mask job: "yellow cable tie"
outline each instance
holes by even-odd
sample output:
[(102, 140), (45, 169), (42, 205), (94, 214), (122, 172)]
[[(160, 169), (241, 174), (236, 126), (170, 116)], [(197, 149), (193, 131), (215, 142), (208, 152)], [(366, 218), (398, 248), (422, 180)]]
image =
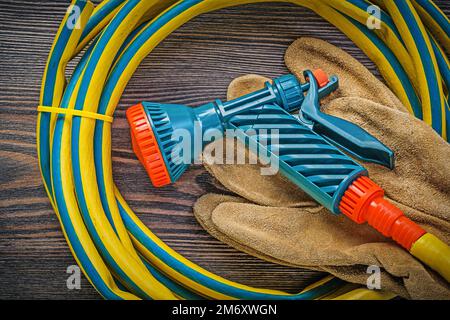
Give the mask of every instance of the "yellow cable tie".
[(76, 116), (93, 119), (111, 123), (113, 122), (113, 117), (97, 113), (81, 110), (73, 109), (61, 108), (45, 106), (38, 106), (37, 111), (39, 112), (43, 112), (68, 115)]

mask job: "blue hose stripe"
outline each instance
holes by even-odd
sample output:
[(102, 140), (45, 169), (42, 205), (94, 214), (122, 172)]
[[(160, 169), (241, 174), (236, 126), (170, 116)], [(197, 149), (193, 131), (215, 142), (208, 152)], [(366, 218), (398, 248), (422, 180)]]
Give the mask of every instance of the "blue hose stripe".
[(407, 74), (394, 54), (386, 45), (383, 41), (378, 38), (374, 33), (369, 30), (363, 25), (354, 19), (346, 15), (344, 16), (357, 27), (370, 41), (374, 43), (376, 47), (380, 50), (390, 64), (393, 69), (401, 82), (409, 101), (411, 105), (415, 116), (420, 119), (423, 119), (423, 113), (421, 103)]
[(104, 298), (111, 299), (122, 299), (114, 293), (104, 282), (93, 265), (86, 253), (76, 233), (69, 215), (67, 209), (61, 184), (60, 160), (59, 158), (61, 146), (61, 141), (59, 138), (62, 133), (63, 121), (57, 119), (57, 125), (55, 129), (55, 133), (56, 139), (54, 139), (53, 147), (55, 152), (52, 153), (52, 170), (55, 196), (55, 200), (65, 232), (74, 251), (84, 270), (95, 287)]
[(127, 0), (103, 0), (109, 2), (106, 4), (99, 10), (93, 15), (91, 16), (82, 33), (79, 43), (81, 43), (92, 31), (100, 22), (112, 12), (124, 2)]
[(425, 9), (430, 16), (435, 20), (446, 34), (449, 38), (450, 36), (450, 25), (449, 21), (446, 17), (431, 0), (415, 0), (421, 7)]
[[(102, 133), (103, 133), (104, 121), (96, 121), (96, 124), (94, 132), (94, 160), (95, 164), (100, 196), (103, 208), (108, 219), (115, 232), (117, 233), (116, 227), (108, 204), (106, 193), (106, 187), (104, 181), (104, 176), (102, 168), (103, 168), (102, 158), (102, 154), (98, 152), (97, 147), (97, 141), (100, 141), (100, 145), (102, 145), (103, 139)], [(115, 62), (120, 56), (124, 50), (127, 46), (142, 29), (144, 28), (147, 23), (143, 23), (134, 30), (127, 38), (115, 57)], [(105, 114), (106, 110), (102, 110), (102, 102), (100, 102), (99, 113), (101, 114)]]
[[(67, 24), (65, 24), (56, 42), (52, 52), (51, 51), (47, 71), (41, 104), (45, 106), (52, 106), (53, 102), (55, 82), (57, 77), (56, 75), (68, 42), (74, 30), (67, 27)], [(40, 164), (45, 184), (49, 186), (51, 185), (50, 164), (50, 155), (48, 151), (50, 144), (49, 137), (50, 139), (50, 125), (51, 115), (48, 113), (41, 113), (41, 117), (39, 137), (40, 145)], [(80, 12), (84, 9), (87, 3), (85, 0), (78, 0), (75, 4), (80, 8)], [(52, 197), (52, 190), (48, 186), (48, 192)]]
[[(53, 101), (55, 81), (57, 77), (58, 66), (62, 58), (63, 54), (67, 47), (66, 46), (74, 30), (69, 28), (66, 23), (56, 43), (49, 62), (49, 66), (46, 77), (45, 82), (45, 89), (43, 97), (43, 103), (46, 105), (51, 106)], [(80, 12), (83, 11), (87, 3), (85, 0), (79, 0), (74, 4), (80, 8)]]
[(192, 280), (216, 291), (233, 297), (239, 299), (246, 299), (257, 300), (266, 299), (275, 300), (282, 299), (293, 300), (314, 299), (339, 287), (344, 283), (342, 280), (335, 278), (323, 285), (313, 290), (304, 293), (282, 296), (284, 295), (273, 295), (250, 291), (230, 286), (224, 283), (217, 281), (202, 274), (177, 260), (166, 252), (156, 243), (144, 233), (128, 214), (118, 200), (119, 209), (125, 224), (132, 235), (144, 246), (151, 252), (166, 264), (171, 266), (175, 270)]
[[(144, 261), (146, 266), (153, 275), (166, 286), (172, 289), (176, 293), (180, 296), (189, 299), (200, 299), (196, 295), (191, 293), (187, 295), (186, 290), (180, 288), (177, 284), (173, 282), (162, 274), (157, 271), (148, 263)], [(66, 92), (68, 98), (72, 95), (74, 87), (80, 76), (83, 69), (87, 62), (89, 56), (91, 52), (95, 45), (95, 41), (92, 46), (91, 45), (83, 56), (80, 62), (74, 72)], [(97, 124), (103, 126), (103, 122), (98, 120)], [(121, 283), (119, 281), (118, 285)]]
[[(98, 234), (90, 216), (82, 188), (81, 179), (81, 170), (78, 156), (75, 156), (75, 151), (79, 149), (79, 141), (78, 136), (76, 138), (72, 137), (72, 162), (74, 177), (74, 182), (76, 189), (78, 203), (86, 225), (92, 238), (103, 257), (109, 265), (124, 283), (126, 287), (132, 289), (134, 293), (143, 298), (151, 298), (136, 285), (123, 271), (109, 253), (104, 245), (102, 240)], [(79, 132), (81, 119), (80, 117), (74, 117), (72, 127), (73, 132)]]
[[(137, 50), (144, 44), (147, 39), (163, 26), (182, 12), (189, 8), (193, 4), (187, 3), (183, 3), (176, 6), (172, 10), (152, 21), (151, 24), (141, 24), (127, 39), (116, 56), (117, 60), (106, 82), (99, 105), (97, 112), (105, 115), (109, 100), (124, 70), (127, 66), (129, 61), (134, 55)], [(97, 120), (94, 136), (94, 155), (97, 177), (99, 184), (100, 195), (105, 212), (112, 222), (111, 214), (106, 195), (106, 187), (104, 183), (102, 156), (103, 136), (102, 137), (103, 127), (103, 122)], [(140, 32), (138, 39), (133, 38)], [(202, 0), (195, 0), (195, 5)]]
[(393, 2), (402, 14), (402, 18), (406, 23), (413, 37), (416, 46), (420, 55), (420, 58), (425, 71), (429, 93), (429, 98), (431, 102), (432, 127), (442, 136), (442, 119), (441, 96), (439, 89), (439, 85), (437, 77), (437, 71), (433, 65), (431, 53), (428, 50), (425, 38), (427, 35), (422, 34), (419, 25), (405, 0), (400, 0)]
[[(373, 42), (385, 56), (399, 78), (406, 93), (413, 110), (414, 116), (420, 119), (423, 119), (423, 112), (421, 102), (410, 80), (408, 75), (404, 70), (396, 56), (376, 34), (374, 30), (370, 30), (362, 24), (349, 16), (342, 13), (349, 20)], [(400, 42), (404, 45), (403, 40), (398, 30), (391, 17), (384, 11), (380, 9), (381, 13), (380, 20), (388, 26), (394, 33)], [(370, 2), (363, 0), (346, 0), (347, 2), (352, 4), (365, 11), (367, 11), (368, 7), (372, 5)]]
[[(168, 12), (152, 22), (152, 24), (145, 28), (139, 36), (134, 40), (123, 54), (112, 71), (104, 89), (98, 112), (104, 114), (108, 104), (109, 98), (117, 83), (124, 69), (127, 67), (128, 63), (133, 57), (135, 53), (145, 42), (149, 38), (157, 31), (171, 20), (200, 1), (196, 0), (197, 1), (186, 1), (174, 7)], [(98, 172), (102, 172), (101, 158), (102, 150), (102, 137), (99, 133), (95, 141), (95, 153), (97, 156), (99, 167), (95, 170)], [(202, 281), (201, 283), (208, 287), (210, 279), (206, 277), (202, 278), (197, 278)], [(228, 295), (234, 295), (231, 290), (234, 288), (227, 286), (225, 287), (228, 288), (221, 292)], [(253, 297), (254, 293), (250, 293), (247, 295), (241, 293), (240, 297), (247, 299)], [(99, 188), (105, 200), (106, 200), (105, 196), (104, 183)], [(273, 298), (262, 294), (258, 294), (259, 299), (260, 297)], [(98, 125), (103, 126), (100, 122)], [(123, 209), (122, 207), (121, 213), (123, 213)], [(184, 275), (187, 275), (183, 272)]]
[(190, 300), (206, 300), (203, 297), (186, 289), (186, 288), (173, 281), (158, 270), (149, 263), (145, 258), (141, 256), (141, 258), (147, 268), (158, 281), (159, 281), (170, 290), (178, 296)]
[[(343, 282), (337, 279), (333, 279), (325, 285), (306, 293), (288, 296), (264, 294), (234, 287), (210, 278), (183, 264), (160, 247), (140, 229), (118, 201), (120, 213), (127, 228), (135, 238), (165, 263), (187, 277), (221, 293), (238, 298), (253, 299), (309, 299), (320, 296), (340, 286)], [(63, 224), (71, 244), (84, 269), (101, 294), (107, 298), (119, 298), (101, 279), (85, 252), (75, 232), (70, 220), (64, 198), (61, 182), (60, 152), (62, 131), (64, 124), (64, 116), (59, 116), (56, 124), (52, 158), (54, 165), (52, 169), (55, 179), (54, 183), (56, 200)], [(175, 7), (146, 28), (144, 32), (135, 39), (119, 59), (107, 81), (100, 103), (98, 113), (105, 113), (109, 97), (120, 77), (121, 71), (125, 69), (129, 61), (146, 40), (171, 19), (202, 0), (192, 1), (187, 0)], [(90, 233), (102, 254), (119, 276), (125, 280), (128, 286), (141, 295), (145, 295), (120, 269), (114, 262), (101, 241), (91, 221), (84, 197), (79, 160), (79, 135), (81, 118), (75, 117), (73, 122), (72, 141), (72, 157), (76, 191), (81, 211), (85, 220)], [(97, 44), (92, 46), (92, 60), (83, 60), (79, 63), (87, 68), (83, 77), (76, 103), (76, 109), (84, 109), (85, 95), (81, 93), (86, 92), (98, 61), (102, 53), (102, 49), (108, 42), (110, 37), (120, 22), (119, 12), (102, 34)], [(97, 121), (94, 135), (95, 139), (94, 152), (97, 177), (101, 200), (110, 223), (114, 227), (109, 207), (106, 198), (103, 171), (102, 155), (102, 140), (103, 122)], [(418, 99), (406, 74), (391, 51), (376, 37), (358, 23), (361, 29), (369, 39), (382, 45), (375, 44), (385, 53), (402, 82), (416, 112), (413, 102)], [(144, 263), (152, 274), (162, 283), (177, 294), (184, 297), (197, 296), (168, 278), (143, 259)], [(105, 16), (114, 9), (112, 4), (119, 5), (125, 0), (119, 1), (112, 0), (105, 7), (92, 17), (91, 30), (101, 19), (97, 17)], [(69, 87), (79, 75), (75, 72), (66, 93), (69, 98), (73, 92)], [(42, 128), (48, 132), (49, 118)], [(130, 0), (124, 7), (133, 3), (137, 5), (138, 1)], [(48, 142), (48, 133), (46, 138), (42, 138), (41, 143)], [(40, 149), (47, 151), (41, 156), (48, 155), (48, 147)], [(347, 0), (353, 3), (362, 3), (357, 0)], [(120, 47), (118, 57), (125, 46)], [(390, 17), (382, 17), (390, 22)], [(394, 25), (393, 31), (398, 34)], [(175, 8), (180, 12), (175, 14)], [(43, 166), (43, 172), (48, 171)], [(88, 31), (82, 33), (86, 36)], [(390, 59), (389, 54), (395, 59)]]
[[(91, 219), (84, 195), (81, 177), (81, 171), (78, 152), (79, 148), (79, 136), (81, 117), (74, 117), (72, 127), (72, 163), (74, 174), (74, 183), (76, 190), (78, 203), (82, 214), (92, 238), (102, 255), (109, 265), (124, 283), (127, 288), (131, 289), (139, 296), (145, 298), (151, 298), (134, 283), (123, 271), (109, 253), (98, 234), (96, 229)], [(79, 90), (79, 94), (76, 100), (76, 109), (83, 109), (85, 94), (80, 94), (87, 91), (92, 75), (103, 51), (103, 48), (107, 45), (118, 26), (122, 21), (135, 7), (140, 1), (130, 1), (119, 11), (99, 38), (94, 48), (86, 65), (84, 73)]]
[(446, 59), (435, 40), (430, 36), (430, 38), (433, 49), (438, 65), (441, 76), (448, 90), (450, 90), (450, 67), (448, 64)]
[[(61, 185), (61, 179), (59, 167), (60, 161), (60, 152), (61, 143), (60, 138), (62, 133), (62, 129), (64, 125), (64, 115), (59, 115), (55, 126), (55, 130), (53, 146), (54, 150), (54, 157), (52, 165), (57, 171), (52, 176), (59, 178), (54, 183), (55, 190), (58, 190), (58, 197), (63, 197)], [(94, 284), (101, 294), (105, 297), (109, 295), (114, 299), (121, 299), (108, 288), (105, 293), (104, 288), (105, 286), (103, 280), (99, 277), (97, 272), (93, 268), (91, 263), (82, 246), (74, 246), (73, 248), (80, 262), (93, 283), (95, 278), (97, 282), (102, 282), (99, 288)], [(70, 98), (74, 91), (77, 82), (83, 71), (92, 50), (93, 50), (94, 46), (90, 46), (79, 62), (72, 75), (71, 80), (68, 84), (61, 102), (61, 108), (67, 108)], [(65, 205), (65, 201), (61, 198), (64, 203), (61, 208), (58, 204), (60, 211), (60, 215), (66, 218), (63, 222), (65, 229), (68, 227), (72, 230), (69, 236), (70, 242), (71, 244), (80, 242), (71, 224), (69, 225), (67, 221), (71, 222), (67, 212), (67, 208)], [(96, 38), (93, 44), (95, 45)]]
[[(64, 116), (59, 114), (55, 127), (53, 144), (52, 163), (52, 168), (53, 184), (55, 192), (56, 203), (65, 229), (70, 242), (79, 260), (88, 276), (94, 284), (98, 291), (105, 297), (109, 296), (114, 299), (119, 299), (104, 283), (93, 266), (89, 258), (86, 254), (75, 231), (68, 213), (62, 189), (61, 179), (60, 160), (61, 139), (63, 126), (64, 126)], [(71, 81), (66, 89), (63, 99), (61, 103), (61, 108), (67, 108), (67, 104), (70, 97), (75, 88), (76, 81)], [(76, 80), (80, 75), (87, 59), (88, 55), (85, 55), (77, 67), (72, 77), (72, 80)]]
[[(439, 47), (434, 39), (430, 34), (430, 38), (436, 58), (442, 79), (448, 92), (450, 91), (450, 67), (446, 59), (443, 54), (443, 51)], [(446, 128), (446, 132), (447, 140), (450, 140), (450, 112), (448, 98), (445, 101), (445, 114)]]
[[(146, 27), (142, 34), (131, 44), (129, 49), (125, 52), (112, 71), (110, 76), (104, 89), (98, 112), (104, 115), (109, 101), (110, 94), (114, 89), (123, 71), (126, 67), (129, 61), (135, 53), (143, 44), (146, 40), (164, 25), (184, 11), (193, 5), (190, 3), (183, 3), (185, 4), (174, 7), (171, 11), (155, 20), (150, 25)], [(98, 177), (100, 194), (105, 211), (110, 215), (110, 211), (106, 196), (106, 190), (104, 182), (102, 157), (103, 135), (102, 137), (103, 123), (98, 121), (97, 122), (95, 133), (95, 150), (96, 170)], [(194, 1), (195, 4), (201, 1)]]
[[(129, 0), (116, 15), (102, 33), (93, 51), (86, 67), (84, 75), (80, 85), (79, 92), (83, 93), (87, 92), (90, 85), (91, 79), (95, 71), (98, 62), (109, 42), (111, 38), (124, 19), (126, 18), (139, 2), (139, 0)], [(78, 94), (76, 101), (76, 109), (82, 110), (84, 108), (86, 96), (83, 94)]]
[[(73, 121), (72, 134), (72, 158), (74, 174), (74, 180), (78, 198), (79, 205), (82, 213), (92, 237), (107, 262), (126, 284), (142, 297), (150, 298), (143, 292), (127, 277), (109, 254), (106, 248), (103, 244), (91, 220), (84, 196), (83, 191), (81, 177), (81, 170), (79, 162), (79, 135), (81, 118), (75, 117)], [(103, 191), (101, 193), (102, 203), (108, 213), (109, 219), (112, 222), (110, 210), (107, 204), (103, 180), (103, 170), (99, 170), (97, 173), (101, 172), (102, 188), (98, 187)], [(105, 44), (109, 42), (109, 34), (106, 30), (100, 38), (103, 39)], [(94, 67), (97, 65), (96, 56), (93, 52), (89, 61)], [(116, 16), (107, 29), (115, 30), (116, 28), (115, 23), (118, 18)], [(125, 6), (118, 15), (123, 14), (124, 16), (129, 14), (127, 13)], [(161, 274), (159, 278), (165, 280), (165, 283), (171, 283), (171, 279), (163, 278)], [(137, 31), (132, 32), (128, 39), (128, 42), (139, 30), (139, 26)], [(101, 44), (97, 44), (98, 48), (97, 51), (102, 53)], [(84, 76), (89, 78), (89, 73), (86, 69)], [(103, 123), (97, 121), (97, 125), (103, 127)], [(177, 284), (173, 283), (170, 285), (175, 288)], [(97, 156), (96, 160), (101, 162), (101, 153), (99, 160)], [(126, 46), (127, 41), (125, 41), (123, 48)], [(133, 6), (128, 9), (132, 10)], [(180, 293), (181, 295), (185, 295), (184, 293)], [(82, 105), (77, 103), (77, 106)], [(101, 134), (101, 131), (96, 131)], [(98, 182), (100, 177), (97, 177)]]
[[(201, 297), (195, 294), (188, 291), (158, 271), (146, 261), (142, 259), (144, 263), (154, 277), (179, 296), (188, 299), (201, 299)], [(66, 97), (70, 97), (79, 78), (96, 43), (97, 39), (95, 39), (91, 46), (89, 46), (87, 50), (82, 57), (73, 74), (70, 81), (65, 93)], [(130, 41), (137, 31), (143, 27), (140, 27), (132, 33), (126, 43)], [(96, 131), (97, 133), (97, 126), (101, 126), (103, 129), (103, 121), (97, 121)], [(123, 289), (121, 290), (127, 290), (121, 286), (120, 281), (116, 284)], [(111, 212), (108, 209), (109, 217)], [(101, 170), (101, 175), (103, 178), (103, 173)], [(102, 179), (99, 183), (103, 183)], [(105, 197), (102, 201), (107, 199)], [(111, 225), (112, 223), (112, 217), (111, 219)]]
[[(383, 22), (392, 30), (399, 40), (399, 41), (403, 43), (403, 41), (399, 32), (397, 28), (393, 22), (391, 17), (384, 11), (380, 9), (380, 20)], [(367, 12), (369, 7), (374, 5), (373, 4), (365, 0), (346, 0), (346, 2), (350, 3), (359, 8)], [(374, 30), (371, 31), (374, 32)]]
[[(67, 211), (61, 189), (55, 187), (55, 198), (63, 228), (73, 251), (87, 276), (102, 296), (109, 299), (120, 299), (104, 282), (99, 275), (86, 253), (77, 236)], [(42, 105), (52, 106), (53, 102), (53, 98), (56, 74), (68, 42), (72, 34), (73, 30), (64, 25), (56, 42), (53, 50), (50, 55), (49, 68), (48, 66), (43, 92), (43, 98)], [(41, 116), (40, 130), (39, 134), (40, 140), (40, 159), (44, 180), (47, 185), (51, 197), (53, 192), (51, 187), (52, 179), (50, 168), (50, 158), (49, 149), (50, 143), (49, 139), (50, 135), (49, 131), (50, 117), (49, 113), (43, 113)], [(87, 3), (86, 1), (77, 1), (74, 5), (78, 5), (81, 11), (84, 9)], [(53, 170), (56, 171), (60, 169), (60, 163), (58, 158), (53, 165)], [(60, 148), (60, 141), (56, 140), (54, 147)], [(56, 137), (61, 132), (60, 128), (54, 130)], [(56, 184), (62, 182), (57, 179)]]

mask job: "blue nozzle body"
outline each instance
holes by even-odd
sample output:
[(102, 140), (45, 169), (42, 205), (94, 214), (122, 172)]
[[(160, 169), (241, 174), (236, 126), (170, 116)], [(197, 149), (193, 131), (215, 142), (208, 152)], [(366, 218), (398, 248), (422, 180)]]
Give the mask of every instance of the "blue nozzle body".
[[(256, 153), (261, 156), (260, 150), (271, 157), (275, 157), (279, 162), (281, 172), (315, 199), (333, 212), (338, 213), (338, 204), (344, 192), (353, 181), (362, 175), (366, 175), (367, 171), (339, 149), (342, 149), (360, 159), (377, 163), (392, 168), (394, 161), (393, 152), (379, 141), (361, 128), (345, 120), (322, 113), (318, 101), (338, 88), (338, 80), (336, 76), (319, 82), (313, 72), (305, 71), (304, 75), (308, 82), (301, 84), (294, 75), (285, 75), (265, 84), (264, 88), (228, 102), (216, 100), (196, 108), (180, 105), (144, 102), (127, 110), (127, 116), (131, 126), (134, 150), (146, 168), (155, 186), (162, 186), (177, 181), (188, 166), (197, 160), (209, 140), (204, 138), (209, 132), (211, 137), (223, 136), (225, 129), (238, 129), (243, 133), (238, 135), (249, 147), (256, 146)], [(268, 135), (262, 131), (273, 129), (280, 131), (276, 137), (264, 142)], [(290, 114), (298, 110), (298, 115)]]
[[(234, 115), (253, 109), (262, 105), (272, 104), (276, 104), (289, 113), (299, 110), (305, 98), (305, 93), (307, 93), (310, 87), (310, 83), (308, 82), (301, 84), (295, 76), (291, 74), (287, 74), (274, 79), (273, 83), (266, 82), (265, 88), (248, 94), (230, 101), (224, 102), (218, 99), (214, 102), (224, 122), (228, 121)], [(318, 88), (318, 96), (319, 100), (333, 92), (338, 88), (338, 78), (334, 76), (322, 87)]]
[[(172, 159), (178, 150), (174, 149), (175, 143), (166, 141), (170, 137), (181, 140), (189, 136), (193, 139), (190, 143), (191, 149), (188, 156), (184, 155), (180, 156), (185, 163), (194, 163), (201, 153), (203, 148), (209, 141), (202, 141), (200, 146), (194, 138), (202, 137), (210, 130), (224, 131), (229, 120), (234, 116), (264, 105), (276, 104), (288, 112), (293, 112), (299, 110), (305, 98), (305, 93), (310, 89), (310, 82), (300, 83), (294, 75), (288, 74), (274, 79), (272, 83), (266, 82), (264, 88), (229, 101), (224, 102), (219, 99), (195, 108), (182, 105), (141, 102), (153, 131), (156, 131), (157, 142), (161, 149), (161, 154), (167, 158), (166, 162), (182, 161), (179, 159)], [(319, 99), (329, 94), (338, 88), (338, 77), (331, 77), (317, 92)], [(173, 170), (169, 170), (171, 181), (176, 181), (186, 166), (179, 165)]]
[(265, 88), (251, 93), (227, 102), (223, 102), (218, 99), (215, 102), (224, 121), (227, 121), (230, 117), (262, 105), (275, 103), (287, 111), (290, 112), (298, 110), (302, 103), (304, 98), (304, 88), (294, 75), (284, 75), (274, 80), (272, 84), (266, 81)]

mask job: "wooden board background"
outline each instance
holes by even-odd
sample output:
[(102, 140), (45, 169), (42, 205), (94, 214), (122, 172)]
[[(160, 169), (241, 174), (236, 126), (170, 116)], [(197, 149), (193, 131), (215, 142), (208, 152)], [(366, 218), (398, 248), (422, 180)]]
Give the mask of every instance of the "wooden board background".
[[(118, 185), (134, 210), (140, 213), (144, 222), (172, 247), (202, 266), (230, 279), (251, 285), (288, 290), (294, 292), (305, 287), (308, 283), (321, 277), (320, 273), (274, 265), (237, 251), (211, 237), (197, 224), (192, 212), (192, 207), (198, 197), (209, 192), (220, 192), (220, 188), (210, 175), (200, 166), (194, 167), (174, 186), (156, 190), (152, 188), (146, 175), (131, 150), (128, 128), (124, 113), (126, 107), (143, 100), (198, 105), (218, 97), (225, 98), (227, 86), (232, 79), (243, 74), (254, 73), (272, 77), (288, 72), (283, 62), (284, 52), (291, 42), (302, 36), (311, 36), (326, 40), (342, 48), (358, 59), (378, 76), (378, 71), (363, 53), (339, 31), (308, 10), (288, 4), (269, 4), (247, 5), (206, 14), (196, 18), (172, 34), (147, 57), (129, 84), (115, 116), (113, 145), (114, 175)], [(36, 107), (38, 101), (41, 78), (51, 43), (69, 1), (53, 1), (12, 0), (0, 2), (0, 299), (26, 298), (31, 299), (96, 299), (100, 297), (83, 276), (81, 290), (68, 290), (66, 286), (66, 268), (75, 263), (66, 244), (43, 188), (38, 170), (35, 141)], [(450, 0), (435, 1), (445, 12), (450, 13)]]

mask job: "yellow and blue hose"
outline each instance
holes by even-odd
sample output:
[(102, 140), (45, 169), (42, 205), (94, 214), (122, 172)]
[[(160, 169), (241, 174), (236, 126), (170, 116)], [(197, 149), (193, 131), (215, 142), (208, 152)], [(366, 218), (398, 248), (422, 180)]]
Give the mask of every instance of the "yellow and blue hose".
[[(346, 291), (342, 289), (344, 282), (331, 276), (297, 294), (250, 287), (224, 279), (196, 265), (170, 248), (146, 227), (129, 207), (114, 184), (112, 175), (110, 119), (129, 80), (140, 63), (163, 39), (180, 26), (199, 14), (231, 6), (269, 0), (201, 0), (167, 1), (109, 0), (102, 2), (95, 10), (92, 4), (83, 0), (76, 0), (72, 3), (80, 8), (80, 28), (70, 28), (67, 22), (70, 13), (66, 14), (52, 47), (43, 79), (37, 128), (39, 162), (45, 187), (75, 259), (88, 279), (103, 297), (110, 299), (301, 299), (340, 298), (333, 295), (340, 287), (342, 298), (391, 298), (392, 294), (375, 294), (369, 290), (351, 287)], [(370, 17), (367, 11), (368, 1), (291, 0), (287, 1), (312, 9), (346, 34), (376, 63), (387, 82), (413, 115), (422, 118), (446, 139), (448, 127), (447, 122), (445, 86), (448, 90), (448, 60), (441, 45), (449, 25), (442, 25), (444, 15), (436, 7), (427, 17), (428, 32), (414, 8), (418, 5), (425, 10), (432, 1), (414, 1), (414, 7), (409, 0), (396, 1), (395, 6), (386, 0), (381, 18), (382, 30), (368, 30), (363, 23)], [(64, 76), (65, 66), (77, 54), (90, 43), (67, 84)], [(405, 18), (415, 21), (405, 27)]]

